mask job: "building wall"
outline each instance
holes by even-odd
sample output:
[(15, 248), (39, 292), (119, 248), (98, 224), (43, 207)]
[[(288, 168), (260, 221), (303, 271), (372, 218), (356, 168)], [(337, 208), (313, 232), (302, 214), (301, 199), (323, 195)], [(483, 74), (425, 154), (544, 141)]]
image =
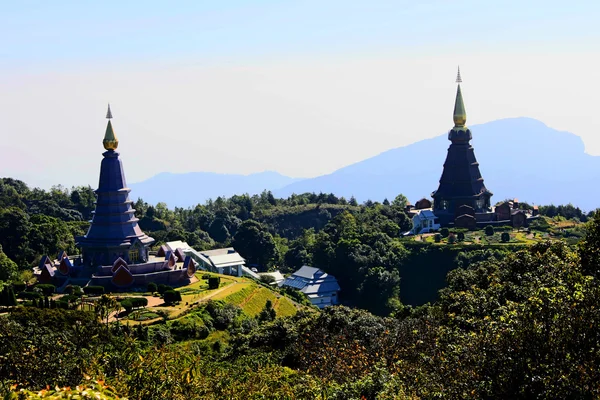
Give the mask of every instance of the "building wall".
[[(190, 283), (190, 279), (187, 275), (187, 270), (183, 269), (177, 270), (167, 270), (159, 272), (145, 274), (133, 275), (134, 279), (134, 283), (130, 287), (146, 287), (148, 283), (152, 282), (159, 284), (177, 285), (178, 286)], [(112, 283), (112, 276), (93, 276), (90, 282), (92, 286), (96, 285), (103, 286), (110, 289), (114, 289), (114, 285)]]
[(317, 306), (321, 308), (332, 305), (338, 304), (337, 296), (337, 292), (328, 292), (330, 293), (325, 293), (315, 298), (309, 298), (312, 304)]

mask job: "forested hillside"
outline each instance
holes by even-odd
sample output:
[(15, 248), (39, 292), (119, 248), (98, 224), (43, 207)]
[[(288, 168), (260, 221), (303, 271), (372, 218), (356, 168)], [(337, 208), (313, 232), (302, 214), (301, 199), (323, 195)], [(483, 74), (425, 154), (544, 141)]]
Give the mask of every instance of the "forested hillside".
[[(329, 194), (301, 194), (279, 200), (266, 191), (259, 195), (236, 195), (229, 198), (218, 198), (191, 208), (169, 208), (163, 203), (151, 205), (139, 199), (134, 205), (141, 229), (156, 239), (155, 247), (167, 241), (184, 240), (198, 250), (232, 246), (251, 264), (264, 271), (277, 268), (284, 272), (291, 272), (305, 264), (320, 268), (334, 275), (341, 285), (341, 299), (345, 304), (366, 309), (379, 315), (387, 315), (403, 303), (417, 305), (436, 300), (438, 290), (444, 287), (447, 272), (459, 266), (465, 266), (473, 259), (481, 259), (493, 255), (499, 258), (522, 247), (524, 243), (512, 242), (501, 246), (487, 245), (461, 245), (460, 241), (451, 246), (431, 246), (400, 237), (400, 233), (410, 229), (412, 223), (403, 210), (407, 200), (401, 194), (391, 201), (357, 203), (354, 198), (346, 199)], [(15, 262), (20, 270), (27, 271), (45, 254), (53, 256), (63, 249), (69, 254), (76, 254), (74, 236), (85, 234), (94, 208), (95, 195), (90, 187), (64, 188), (59, 186), (47, 191), (29, 188), (21, 181), (5, 178), (0, 181), (0, 244), (7, 259)], [(587, 215), (573, 205), (540, 207), (540, 212), (555, 219), (567, 219), (578, 222), (587, 220)], [(550, 237), (581, 236), (577, 228), (566, 230), (538, 224), (538, 228), (555, 233)], [(6, 266), (0, 278), (16, 274), (16, 266)]]
[[(247, 316), (238, 306), (213, 303), (201, 305), (191, 313), (186, 326), (157, 325), (150, 328), (102, 322), (90, 312), (17, 307), (0, 319), (0, 391), (47, 398), (56, 394), (99, 393), (97, 398), (162, 399), (252, 399), (275, 398), (374, 399), (456, 398), (522, 399), (597, 398), (600, 394), (600, 292), (597, 257), (600, 252), (600, 214), (586, 226), (587, 236), (576, 246), (569, 246), (563, 241), (545, 241), (498, 259), (491, 256), (449, 273), (447, 286), (436, 303), (413, 309), (405, 308), (386, 318), (376, 316), (366, 311), (344, 307), (332, 307), (321, 312), (299, 312), (295, 316), (276, 319)], [(212, 327), (220, 339), (193, 339), (194, 323)]]

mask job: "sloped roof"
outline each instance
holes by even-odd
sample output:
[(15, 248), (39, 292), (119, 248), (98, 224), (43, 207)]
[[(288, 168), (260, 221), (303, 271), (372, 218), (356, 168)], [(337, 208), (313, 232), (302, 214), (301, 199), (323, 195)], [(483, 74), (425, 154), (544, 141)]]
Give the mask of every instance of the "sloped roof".
[(236, 252), (233, 247), (228, 247), (230, 248), (225, 248), (209, 250), (201, 251), (200, 253), (206, 257), (210, 257), (228, 254), (232, 254)]
[(210, 256), (208, 257), (212, 264), (216, 267), (226, 267), (236, 265), (240, 265), (245, 263), (245, 261), (236, 251), (235, 253), (219, 255)]
[(186, 242), (180, 241), (171, 241), (173, 242), (168, 242), (164, 245), (168, 248), (168, 250), (174, 251), (178, 248), (180, 248), (183, 250), (191, 248)]
[(435, 219), (436, 217), (432, 210), (430, 209), (422, 209), (424, 210), (419, 210), (419, 211), (413, 218), (417, 217), (421, 220), (424, 220)]
[(329, 292), (339, 291), (340, 287), (338, 283), (335, 279), (331, 279), (333, 280), (329, 280), (308, 285), (301, 289), (302, 292), (308, 295), (313, 294), (321, 294)]
[(317, 268), (307, 266), (303, 266), (289, 277), (284, 280), (281, 284), (281, 286), (286, 286), (298, 289), (307, 294), (321, 294), (334, 291), (339, 291), (340, 289), (339, 285), (334, 276), (328, 274)]
[(177, 248), (175, 251), (175, 255), (177, 256), (178, 260), (179, 261), (183, 261), (185, 258), (185, 254), (184, 254), (182, 249), (181, 248)]
[(292, 275), (309, 279), (315, 279), (317, 274), (321, 275), (325, 273), (317, 268), (306, 266), (302, 266), (299, 270), (293, 273)]

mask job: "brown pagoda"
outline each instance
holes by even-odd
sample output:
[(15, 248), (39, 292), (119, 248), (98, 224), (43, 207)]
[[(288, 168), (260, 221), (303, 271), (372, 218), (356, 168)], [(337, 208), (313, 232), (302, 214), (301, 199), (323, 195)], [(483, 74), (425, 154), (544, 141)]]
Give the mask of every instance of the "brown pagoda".
[(438, 189), (431, 194), (434, 199), (433, 211), (442, 226), (454, 224), (456, 218), (465, 216), (461, 220), (470, 219), (473, 223), (492, 213), (490, 202), (492, 194), (484, 185), (484, 181), (479, 170), (479, 164), (476, 159), (473, 148), (470, 143), (472, 136), (471, 132), (466, 126), (466, 114), (461, 91), (460, 83), (462, 82), (459, 69), (456, 82), (458, 83), (453, 117), (455, 126), (448, 132), (448, 138), (451, 142), (440, 179)]

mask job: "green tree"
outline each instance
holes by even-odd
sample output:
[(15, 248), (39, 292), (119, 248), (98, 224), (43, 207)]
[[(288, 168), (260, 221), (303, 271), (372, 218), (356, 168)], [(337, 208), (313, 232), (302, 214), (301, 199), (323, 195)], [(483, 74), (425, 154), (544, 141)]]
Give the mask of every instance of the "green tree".
[(596, 276), (600, 273), (600, 265), (598, 261), (600, 258), (600, 211), (596, 209), (591, 218), (587, 223), (585, 227), (585, 235), (584, 239), (580, 241), (578, 245), (583, 271), (588, 274)]
[(261, 311), (258, 316), (259, 321), (273, 321), (276, 317), (276, 312), (273, 307), (271, 300), (267, 300), (265, 305), (263, 309)]
[(392, 205), (393, 205), (402, 209), (404, 209), (408, 203), (408, 199), (402, 194), (400, 194), (396, 196), (396, 198), (392, 201)]
[(113, 312), (117, 312), (121, 308), (121, 304), (117, 300), (111, 296), (104, 294), (98, 300), (95, 305), (95, 310), (101, 321), (106, 319), (106, 325), (108, 330), (108, 325), (110, 316)]
[(359, 291), (361, 302), (361, 306), (374, 313), (380, 315), (385, 315), (392, 311), (392, 304), (394, 304), (394, 300), (398, 300), (399, 292), (400, 277), (397, 270), (388, 271), (381, 267), (377, 267), (369, 269), (361, 284)]
[(10, 259), (3, 251), (0, 244), (0, 281), (9, 281), (17, 277), (18, 272), (18, 268), (17, 264)]
[(0, 306), (16, 306), (17, 304), (17, 300), (12, 285), (6, 284), (2, 285), (0, 281)]
[(170, 305), (174, 303), (179, 302), (182, 300), (181, 294), (179, 291), (171, 290), (167, 290), (163, 295), (163, 299), (167, 305)]
[(257, 264), (263, 269), (267, 269), (277, 257), (277, 251), (275, 242), (272, 235), (258, 222), (251, 220), (247, 220), (242, 223), (234, 237), (233, 246), (250, 264)]
[(30, 221), (32, 225), (29, 234), (30, 247), (36, 256), (45, 255), (52, 255), (56, 254), (60, 251), (64, 250), (70, 253), (75, 251), (75, 247), (74, 238), (67, 224), (59, 219), (45, 215), (38, 214), (31, 217)]
[(31, 225), (29, 217), (23, 210), (14, 207), (0, 210), (0, 243), (4, 252), (9, 258), (17, 263), (21, 267), (26, 267), (28, 261), (33, 258), (32, 252), (29, 248), (29, 234), (31, 229)]

